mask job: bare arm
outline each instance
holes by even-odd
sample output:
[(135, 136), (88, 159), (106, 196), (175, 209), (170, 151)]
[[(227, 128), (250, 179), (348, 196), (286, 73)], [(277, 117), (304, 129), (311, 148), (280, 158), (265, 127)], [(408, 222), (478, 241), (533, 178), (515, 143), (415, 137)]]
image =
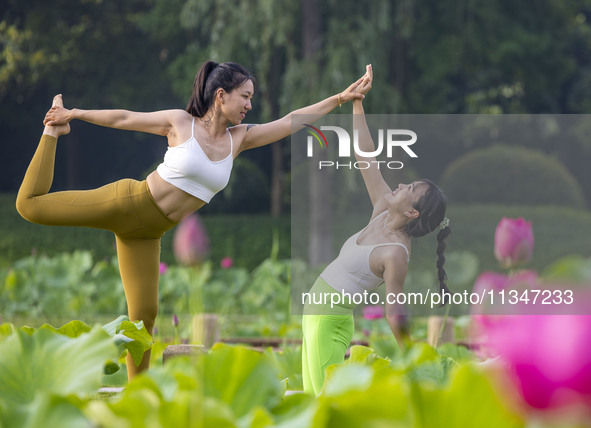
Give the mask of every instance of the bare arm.
[(341, 104), (354, 100), (361, 99), (365, 96), (355, 90), (362, 81), (365, 75), (351, 85), (344, 91), (339, 94), (329, 97), (319, 102), (293, 111), (280, 119), (265, 124), (257, 125), (238, 125), (244, 129), (244, 137), (241, 144), (240, 151), (254, 148), (266, 145), (279, 140), (303, 128), (304, 124), (292, 124), (292, 119), (294, 115), (301, 115), (316, 116), (315, 121), (328, 113)]
[(144, 113), (120, 109), (114, 110), (98, 110), (66, 109), (62, 107), (52, 107), (45, 117), (44, 124), (49, 125), (58, 125), (67, 123), (75, 119), (81, 120), (101, 126), (125, 130), (130, 130), (168, 136), (179, 119), (188, 114), (182, 110), (166, 110)]
[[(406, 308), (401, 304), (396, 303), (392, 296), (402, 293), (404, 281), (406, 277), (408, 265), (406, 261), (406, 252), (403, 257), (398, 257), (390, 256), (385, 260), (384, 265), (383, 278), (385, 282), (386, 290), (386, 296), (390, 295), (390, 303), (386, 299), (386, 317), (389, 325), (399, 345), (404, 346), (410, 339), (407, 329), (406, 322)], [(396, 251), (405, 251), (401, 248), (395, 248)], [(388, 254), (392, 254), (389, 250)]]
[[(378, 167), (377, 163), (371, 162), (376, 160), (375, 156), (369, 157), (362, 157), (355, 151), (356, 160), (370, 163), (370, 167), (365, 169), (361, 169), (362, 176), (373, 206), (376, 208), (376, 205), (385, 194), (392, 191), (384, 179)], [(375, 145), (368, 128), (361, 100), (353, 100), (353, 117), (354, 129), (359, 131), (359, 147), (361, 151), (367, 153), (375, 151)], [(371, 66), (368, 66), (368, 72), (365, 74), (369, 76), (369, 81), (362, 84), (359, 89), (363, 93), (367, 93), (371, 87), (371, 83), (373, 76)], [(384, 210), (379, 207), (380, 212)]]

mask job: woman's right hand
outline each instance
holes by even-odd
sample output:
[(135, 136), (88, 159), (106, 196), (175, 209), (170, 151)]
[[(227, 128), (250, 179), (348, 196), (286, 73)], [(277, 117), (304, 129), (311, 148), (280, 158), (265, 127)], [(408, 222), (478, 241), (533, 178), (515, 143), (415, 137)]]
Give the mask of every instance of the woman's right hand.
[(60, 106), (52, 106), (50, 110), (47, 112), (43, 122), (45, 126), (46, 125), (51, 126), (64, 125), (68, 123), (72, 120), (71, 110), (65, 108)]

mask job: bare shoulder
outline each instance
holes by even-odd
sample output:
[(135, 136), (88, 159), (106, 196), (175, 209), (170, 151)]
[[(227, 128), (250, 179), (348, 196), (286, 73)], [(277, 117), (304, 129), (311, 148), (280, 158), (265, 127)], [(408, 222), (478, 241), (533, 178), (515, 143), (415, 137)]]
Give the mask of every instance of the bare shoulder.
[(379, 256), (381, 264), (383, 267), (383, 272), (384, 276), (390, 275), (393, 278), (404, 279), (408, 270), (408, 252), (400, 245), (388, 245), (380, 248)]
[(174, 124), (180, 123), (184, 123), (192, 120), (193, 116), (184, 110), (180, 109), (172, 109), (167, 111), (170, 116), (171, 120), (171, 122)]
[(232, 137), (236, 144), (235, 145), (237, 153), (238, 153), (244, 150), (242, 146), (243, 141), (244, 141), (248, 131), (254, 127), (258, 127), (260, 125), (252, 124), (241, 124), (234, 126), (230, 127), (229, 130), (232, 135)]

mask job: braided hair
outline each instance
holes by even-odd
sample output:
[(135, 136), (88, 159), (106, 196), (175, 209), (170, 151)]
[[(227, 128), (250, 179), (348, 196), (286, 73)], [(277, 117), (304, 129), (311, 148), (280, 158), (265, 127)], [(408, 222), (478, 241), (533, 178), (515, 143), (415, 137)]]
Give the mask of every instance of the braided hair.
[(451, 231), (448, 225), (442, 228), (440, 226), (444, 220), (447, 204), (447, 200), (443, 192), (434, 182), (424, 178), (419, 181), (421, 185), (426, 186), (424, 194), (417, 200), (413, 206), (420, 214), (418, 217), (410, 221), (406, 227), (407, 233), (412, 237), (420, 237), (439, 229), (437, 236), (437, 275), (441, 294), (451, 293), (446, 284), (447, 275), (444, 269), (445, 258), (444, 253), (446, 246), (446, 238), (450, 235)]

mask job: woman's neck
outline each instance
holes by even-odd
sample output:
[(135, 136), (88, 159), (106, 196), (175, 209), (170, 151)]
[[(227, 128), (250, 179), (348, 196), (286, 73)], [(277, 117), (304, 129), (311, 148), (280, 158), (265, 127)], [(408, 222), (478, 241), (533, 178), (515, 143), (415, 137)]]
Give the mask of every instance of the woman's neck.
[(226, 132), (228, 120), (224, 118), (214, 109), (210, 109), (204, 116), (198, 119), (200, 125), (207, 131), (208, 135), (214, 139), (222, 137)]
[(398, 215), (393, 215), (388, 211), (384, 217), (383, 221), (381, 226), (387, 235), (395, 235), (401, 237), (410, 238), (406, 229), (408, 221), (406, 217)]

